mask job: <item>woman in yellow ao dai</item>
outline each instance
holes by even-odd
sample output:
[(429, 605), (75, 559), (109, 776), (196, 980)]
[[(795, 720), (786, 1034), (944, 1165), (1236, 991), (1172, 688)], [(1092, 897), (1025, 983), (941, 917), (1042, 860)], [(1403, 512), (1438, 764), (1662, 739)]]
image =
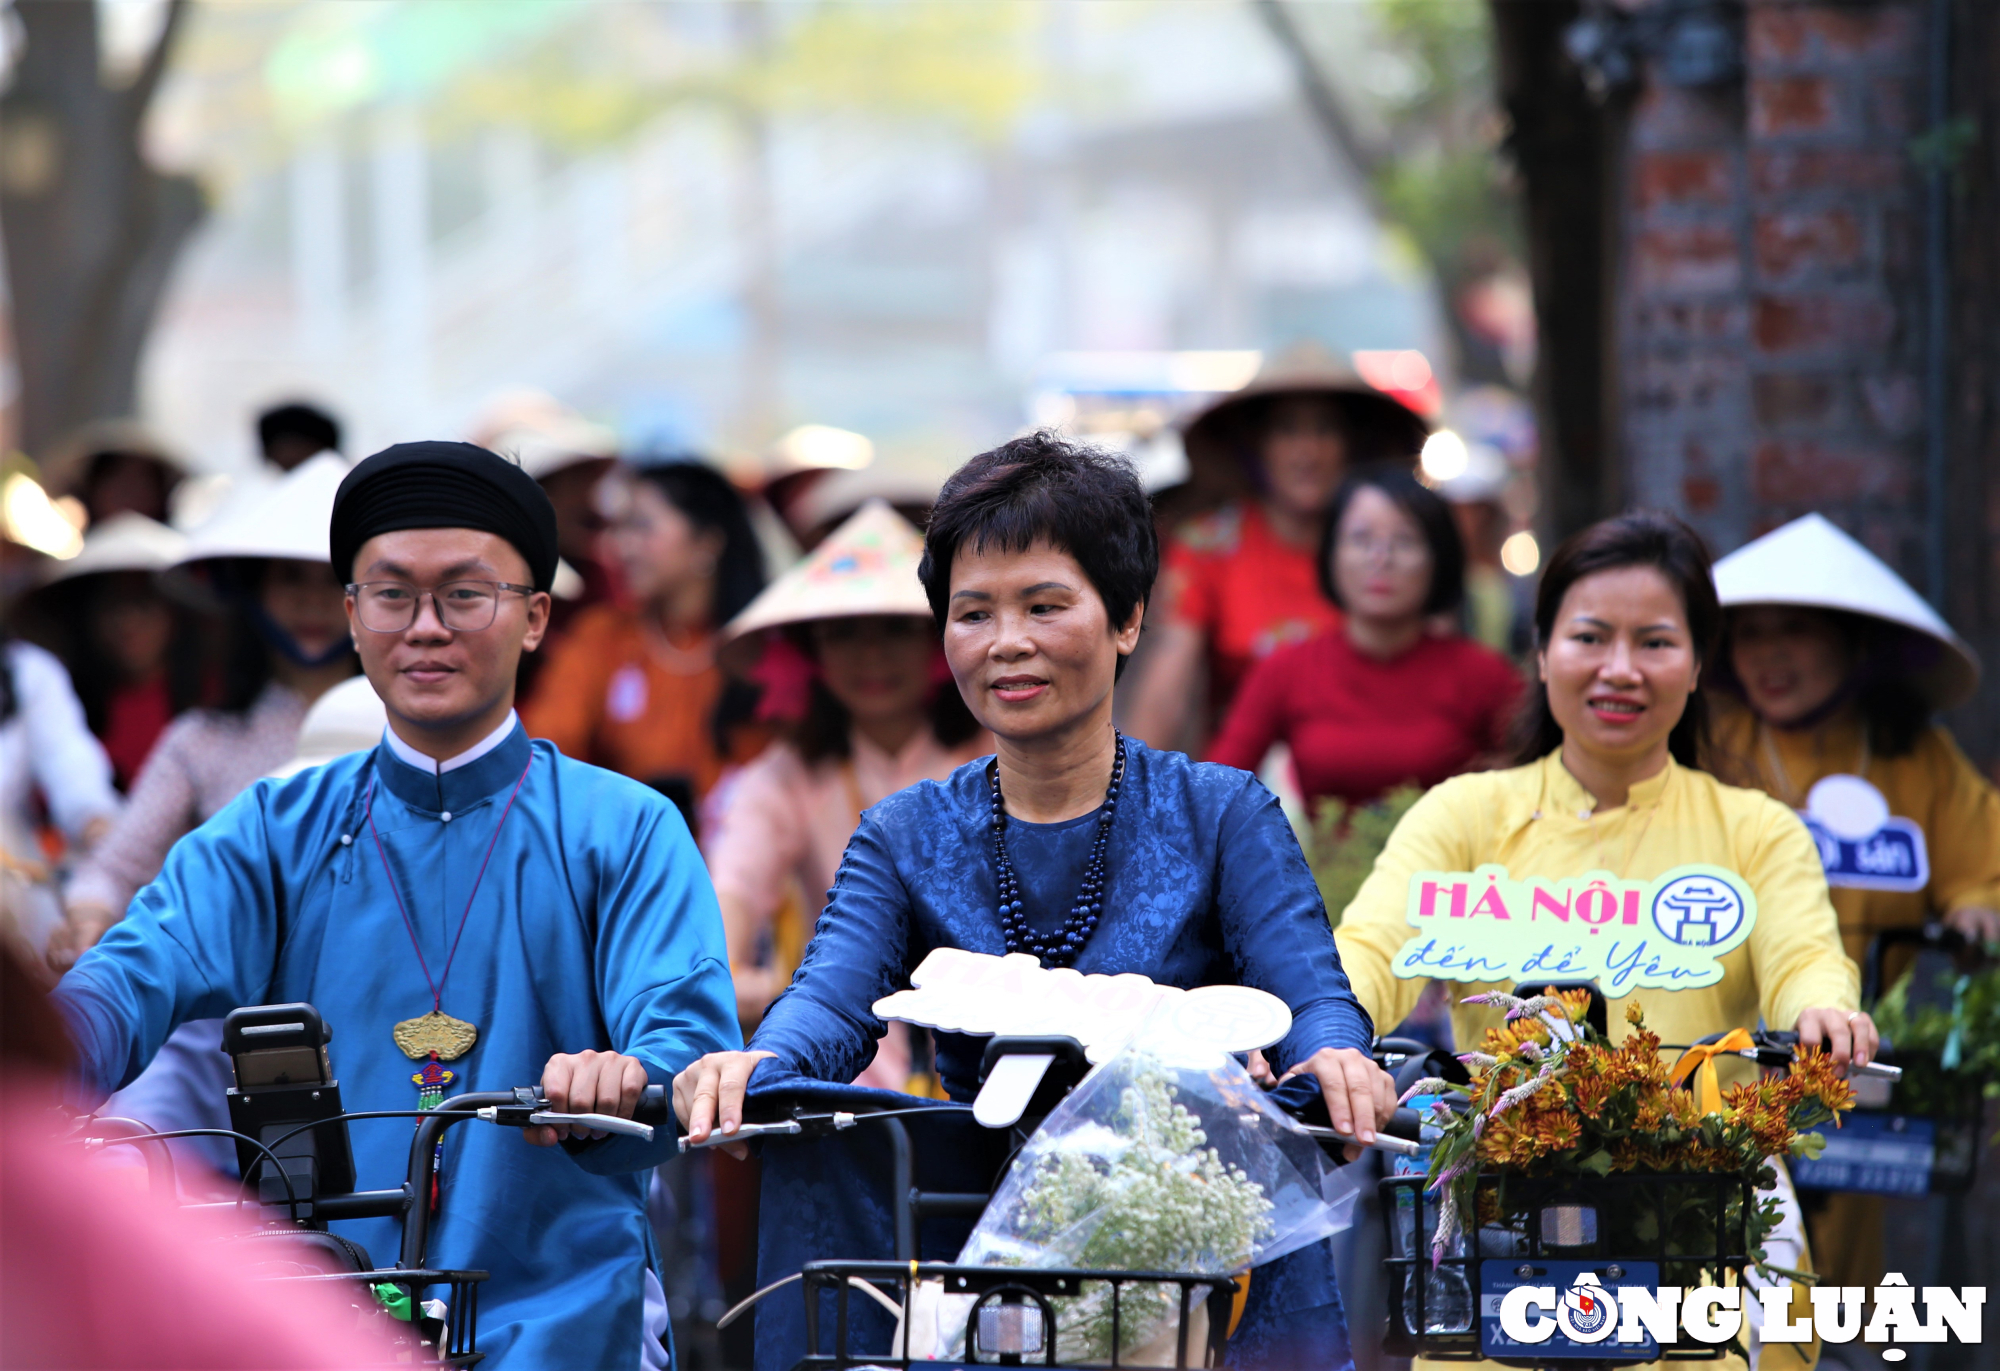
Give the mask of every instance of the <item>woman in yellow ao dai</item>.
[[(1826, 1044), (1838, 1060), (1867, 1061), (1879, 1045), (1872, 1021), (1858, 1009), (1859, 972), (1845, 953), (1815, 845), (1798, 816), (1763, 793), (1727, 786), (1696, 767), (1704, 721), (1696, 683), (1718, 635), (1721, 616), (1705, 550), (1692, 530), (1663, 515), (1628, 515), (1596, 525), (1566, 542), (1551, 559), (1537, 597), (1539, 714), (1521, 766), (1457, 777), (1431, 790), (1405, 815), (1335, 932), (1341, 956), (1358, 998), (1379, 1026), (1396, 1025), (1412, 1010), (1426, 982), (1393, 976), (1391, 965), (1415, 933), (1405, 916), (1411, 879), (1418, 872), (1470, 872), (1487, 863), (1503, 864), (1512, 878), (1571, 878), (1599, 870), (1633, 882), (1653, 879), (1680, 865), (1703, 864), (1735, 872), (1756, 896), (1757, 918), (1747, 939), (1719, 959), (1725, 974), (1711, 987), (1616, 992), (1609, 1021), (1614, 1037), (1627, 1031), (1621, 1001), (1637, 998), (1665, 1044), (1685, 1044), (1722, 1030), (1766, 1024)], [(1784, 1183), (1790, 1219), (1767, 1245), (1780, 1265), (1811, 1270), (1795, 1201)], [(1497, 1010), (1457, 1004), (1452, 1018), (1460, 1046), (1474, 1045), (1502, 1018)], [(1718, 1064), (1725, 1081), (1749, 1078), (1750, 1063), (1732, 1058)], [(1785, 1346), (1795, 1360), (1764, 1365), (1811, 1366), (1818, 1348)], [(1454, 985), (1454, 998), (1512, 985)]]

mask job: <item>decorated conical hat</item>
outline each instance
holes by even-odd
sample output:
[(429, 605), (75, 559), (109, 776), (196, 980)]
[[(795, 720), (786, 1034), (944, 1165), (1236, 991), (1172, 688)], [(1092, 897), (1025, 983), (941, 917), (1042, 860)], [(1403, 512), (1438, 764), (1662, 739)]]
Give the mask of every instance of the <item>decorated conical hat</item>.
[(1935, 708), (1947, 709), (1969, 698), (1978, 687), (1978, 657), (1925, 600), (1874, 554), (1821, 515), (1811, 513), (1757, 539), (1714, 563), (1714, 578), (1723, 607), (1769, 604), (1803, 606), (1844, 612), (1888, 622), (1934, 641), (1944, 649), (1932, 664), (1918, 671), (1917, 682)]
[(325, 691), (309, 709), (302, 724), (293, 759), (271, 772), (272, 777), (283, 778), (354, 752), (374, 748), (380, 741), (387, 722), (386, 709), (366, 676), (357, 675)]
[(932, 611), (916, 572), (923, 552), (923, 535), (883, 500), (873, 498), (831, 534), (810, 555), (770, 585), (721, 630), (727, 666), (740, 670), (754, 655), (754, 637), (765, 630), (827, 618), (885, 615), (931, 618)]
[(179, 566), (217, 558), (271, 558), (321, 562), (330, 561), (329, 530), (335, 494), (349, 467), (345, 460), (329, 451), (315, 456), (278, 479), (245, 491), (242, 500), (231, 499), (216, 516), (190, 533)]
[(82, 550), (72, 559), (52, 563), (45, 584), (54, 584), (96, 574), (131, 571), (158, 572), (178, 563), (185, 554), (186, 536), (142, 514), (127, 511), (93, 525), (84, 538)]

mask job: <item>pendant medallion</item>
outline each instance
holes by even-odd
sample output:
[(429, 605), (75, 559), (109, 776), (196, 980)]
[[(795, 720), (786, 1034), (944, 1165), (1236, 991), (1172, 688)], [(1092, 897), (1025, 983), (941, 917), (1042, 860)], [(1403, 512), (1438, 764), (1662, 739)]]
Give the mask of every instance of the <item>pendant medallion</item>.
[(472, 1024), (434, 1010), (419, 1017), (399, 1022), (394, 1026), (393, 1035), (397, 1047), (414, 1061), (433, 1057), (445, 1061), (453, 1061), (470, 1051), (477, 1039), (477, 1028)]

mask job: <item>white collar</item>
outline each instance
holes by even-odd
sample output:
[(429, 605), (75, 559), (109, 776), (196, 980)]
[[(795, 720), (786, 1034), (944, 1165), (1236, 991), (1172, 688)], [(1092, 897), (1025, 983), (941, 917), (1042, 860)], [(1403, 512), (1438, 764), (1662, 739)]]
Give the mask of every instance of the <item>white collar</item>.
[(392, 727), (385, 727), (384, 741), (398, 759), (416, 769), (431, 775), (442, 775), (477, 761), (503, 743), (518, 724), (517, 713), (512, 709), (497, 728), (472, 747), (441, 763), (415, 749), (398, 735)]

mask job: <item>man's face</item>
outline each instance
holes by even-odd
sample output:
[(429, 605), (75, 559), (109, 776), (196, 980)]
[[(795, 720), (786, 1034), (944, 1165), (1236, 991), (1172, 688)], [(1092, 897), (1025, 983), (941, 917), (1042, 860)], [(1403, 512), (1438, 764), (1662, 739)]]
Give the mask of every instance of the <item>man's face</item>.
[[(466, 528), (403, 530), (379, 535), (363, 544), (354, 561), (352, 576), (368, 603), (349, 593), (346, 602), (349, 623), (365, 673), (392, 715), (420, 728), (447, 729), (475, 720), (511, 698), (521, 652), (535, 650), (546, 632), (551, 599), (546, 593), (491, 588), (494, 583), (530, 587), (533, 577), (521, 553), (499, 536)], [(414, 615), (401, 631), (369, 627), (407, 614), (414, 603)], [(490, 607), (491, 622), (482, 627), (459, 626), (483, 618)], [(446, 602), (441, 618), (438, 590), (442, 586)], [(482, 607), (482, 595), (498, 596)]]

